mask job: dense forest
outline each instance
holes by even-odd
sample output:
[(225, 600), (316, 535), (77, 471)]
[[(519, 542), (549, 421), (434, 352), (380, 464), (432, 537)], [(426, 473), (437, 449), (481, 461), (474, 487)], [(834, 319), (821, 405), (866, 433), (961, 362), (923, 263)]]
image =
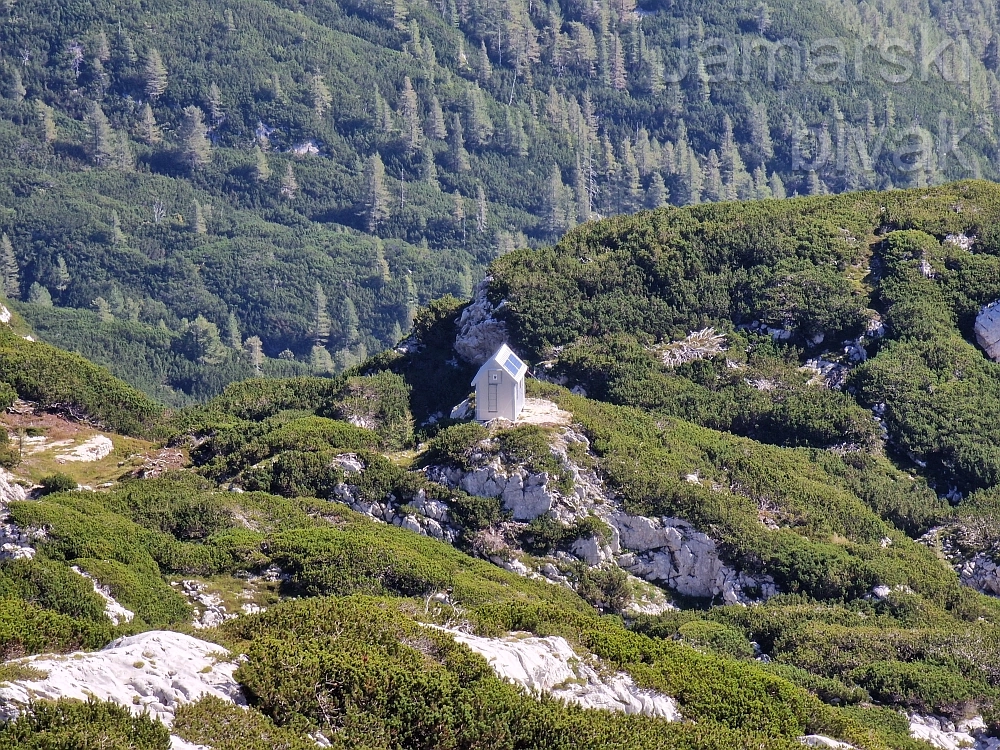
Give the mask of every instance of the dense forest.
[(1000, 105), (993, 7), (972, 2), (920, 8), (893, 2), (876, 6), (831, 2), (802, 11), (791, 2), (749, 4), (596, 2), (267, 2), (112, 2), (5, 2), (0, 34), (3, 81), (0, 103), (0, 221), (4, 290), (45, 339), (90, 356), (170, 404), (207, 398), (229, 382), (259, 372), (284, 375), (337, 372), (397, 343), (420, 304), (446, 293), (467, 297), (488, 261), (515, 248), (552, 241), (578, 222), (649, 207), (932, 184), (959, 177), (993, 176), (994, 118)]

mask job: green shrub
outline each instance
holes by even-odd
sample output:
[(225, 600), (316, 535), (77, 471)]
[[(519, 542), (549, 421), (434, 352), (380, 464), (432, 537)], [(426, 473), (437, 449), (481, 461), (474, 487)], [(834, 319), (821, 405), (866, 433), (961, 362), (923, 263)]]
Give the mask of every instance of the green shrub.
[(58, 472), (44, 477), (40, 480), (43, 490), (43, 494), (48, 494), (71, 491), (76, 489), (78, 485), (75, 479), (64, 473)]
[(734, 628), (717, 622), (698, 620), (692, 620), (681, 625), (678, 629), (678, 634), (685, 642), (736, 658), (750, 658), (755, 654), (748, 639), (740, 632)]
[(129, 709), (113, 703), (90, 700), (85, 703), (68, 699), (63, 699), (55, 702), (40, 701), (32, 704), (29, 710), (16, 719), (0, 726), (0, 747), (4, 750), (69, 750), (73, 748), (101, 748), (105, 750), (169, 750), (170, 744), (169, 732), (162, 723), (147, 715), (133, 716)]

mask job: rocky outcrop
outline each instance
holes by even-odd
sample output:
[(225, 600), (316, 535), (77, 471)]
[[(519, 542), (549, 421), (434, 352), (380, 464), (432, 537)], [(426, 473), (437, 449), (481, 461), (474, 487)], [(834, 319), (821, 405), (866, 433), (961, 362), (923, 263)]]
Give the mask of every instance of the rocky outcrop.
[(35, 699), (56, 700), (62, 698), (107, 700), (120, 704), (137, 715), (146, 712), (170, 727), (177, 708), (182, 704), (194, 702), (207, 695), (242, 705), (247, 704), (233, 675), (237, 665), (221, 646), (178, 633), (163, 631), (152, 631), (119, 639), (99, 652), (80, 652), (65, 656), (46, 655), (29, 657), (15, 662), (39, 671), (44, 676), (39, 679), (23, 679), (0, 684), (0, 718), (14, 718)]
[(32, 528), (22, 529), (10, 519), (7, 509), (8, 502), (24, 501), (27, 497), (27, 491), (16, 482), (14, 476), (0, 467), (0, 560), (29, 559), (35, 556), (35, 546), (39, 541), (43, 541), (47, 536), (44, 530)]
[(806, 735), (798, 738), (799, 742), (808, 747), (825, 748), (836, 750), (858, 750), (855, 746), (821, 735)]
[(379, 501), (371, 501), (360, 498), (359, 487), (341, 482), (336, 486), (330, 499), (340, 501), (357, 512), (367, 515), (376, 520), (397, 526), (443, 541), (454, 543), (461, 531), (450, 523), (447, 505), (439, 501), (427, 498), (424, 490), (419, 490), (414, 498), (405, 504), (390, 495)]
[(114, 449), (113, 441), (105, 435), (96, 435), (68, 451), (58, 454), (55, 459), (59, 462), (94, 462), (102, 459), (111, 454)]
[(982, 593), (994, 596), (1000, 596), (1000, 568), (995, 561), (983, 553), (978, 553), (972, 558), (957, 566), (958, 572), (962, 583), (973, 588)]
[(980, 311), (976, 319), (974, 329), (977, 341), (989, 357), (995, 361), (1000, 361), (1000, 300), (984, 306)]
[[(525, 523), (546, 515), (568, 525), (591, 515), (600, 518), (610, 529), (610, 538), (586, 537), (573, 541), (569, 552), (558, 553), (567, 562), (583, 561), (591, 566), (616, 565), (637, 578), (685, 596), (715, 599), (728, 603), (743, 603), (768, 598), (778, 592), (773, 579), (767, 576), (753, 577), (724, 563), (713, 540), (683, 520), (672, 518), (650, 518), (628, 514), (592, 468), (584, 468), (570, 458), (570, 445), (579, 444), (589, 452), (589, 440), (574, 427), (562, 427), (551, 448), (563, 471), (572, 477), (572, 491), (564, 493), (554, 487), (546, 473), (530, 474), (523, 467), (503, 465), (497, 457), (470, 470), (444, 466), (427, 467), (426, 474), (429, 479), (476, 496), (499, 498), (515, 522)], [(512, 555), (501, 557), (486, 555), (508, 569), (522, 574), (537, 575)], [(537, 570), (553, 582), (568, 583), (554, 564), (546, 563)], [(687, 481), (700, 481), (693, 473)]]
[(621, 672), (611, 675), (603, 675), (596, 657), (578, 655), (565, 639), (560, 637), (529, 637), (525, 634), (512, 634), (504, 638), (484, 638), (448, 629), (454, 639), (484, 657), (499, 676), (533, 693), (544, 693), (584, 707), (651, 716), (671, 721), (680, 720), (680, 713), (673, 698), (656, 691), (640, 688), (628, 674)]
[(683, 520), (667, 517), (655, 519), (618, 513), (609, 519), (617, 538), (611, 546), (622, 551), (616, 558), (617, 564), (625, 570), (645, 580), (658, 583), (682, 595), (701, 598), (719, 598), (730, 604), (745, 602), (751, 599), (769, 598), (777, 593), (777, 588), (770, 577), (755, 578), (728, 566), (720, 559), (715, 541)]
[(499, 307), (495, 307), (488, 299), (487, 292), (492, 277), (486, 277), (475, 289), (472, 301), (463, 311), (458, 322), (459, 332), (455, 340), (454, 349), (460, 358), (470, 364), (478, 366), (487, 361), (508, 338), (508, 332), (504, 322), (495, 318)]
[(191, 580), (184, 580), (171, 585), (179, 587), (181, 591), (191, 602), (194, 610), (192, 624), (195, 629), (208, 629), (222, 624), (228, 620), (236, 618), (238, 614), (226, 611), (222, 597), (217, 594), (210, 592), (208, 586), (202, 582)]
[(70, 570), (91, 581), (95, 592), (105, 601), (105, 614), (114, 626), (134, 620), (134, 613), (121, 605), (112, 595), (109, 589), (105, 586), (101, 585), (97, 579), (88, 573), (73, 565)]
[(942, 717), (912, 714), (909, 717), (909, 729), (911, 737), (925, 742), (941, 750), (1000, 750), (1000, 739), (986, 735), (986, 725), (981, 716), (957, 724)]

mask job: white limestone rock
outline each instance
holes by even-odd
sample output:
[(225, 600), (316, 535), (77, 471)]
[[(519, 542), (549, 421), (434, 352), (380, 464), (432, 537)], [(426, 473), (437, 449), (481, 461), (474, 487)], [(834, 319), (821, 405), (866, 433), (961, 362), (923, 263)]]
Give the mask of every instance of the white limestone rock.
[(95, 592), (105, 601), (105, 614), (114, 626), (134, 620), (134, 613), (123, 606), (111, 595), (110, 589), (100, 584), (98, 580), (90, 574), (82, 570), (77, 566), (72, 566), (71, 570), (81, 576), (91, 581)]
[(191, 743), (175, 735), (170, 735), (170, 750), (212, 750), (212, 748), (208, 746)]
[(486, 658), (498, 675), (530, 692), (545, 693), (584, 707), (651, 716), (673, 721), (681, 719), (680, 713), (673, 698), (656, 691), (640, 688), (626, 672), (602, 677), (594, 657), (578, 655), (564, 638), (558, 637), (537, 637), (524, 634), (512, 634), (504, 638), (485, 638), (448, 629), (454, 639)]
[(986, 725), (981, 716), (957, 724), (938, 716), (911, 714), (909, 718), (910, 737), (926, 742), (939, 750), (997, 750), (1000, 746), (1000, 739), (985, 735)]
[(57, 455), (56, 460), (60, 462), (95, 462), (108, 456), (115, 449), (111, 439), (103, 435), (96, 435), (81, 444), (66, 452)]
[(498, 309), (487, 299), (487, 291), (492, 277), (486, 277), (475, 289), (472, 302), (464, 309), (458, 322), (459, 332), (454, 345), (455, 351), (461, 359), (474, 366), (479, 366), (489, 359), (499, 346), (507, 341), (508, 335), (506, 325), (494, 317)]
[(117, 703), (138, 715), (145, 711), (170, 727), (177, 707), (209, 695), (240, 705), (246, 705), (246, 701), (233, 675), (238, 665), (228, 660), (229, 653), (220, 646), (183, 634), (166, 631), (152, 631), (115, 640), (101, 651), (76, 653), (68, 655), (40, 655), (16, 661), (46, 674), (43, 679), (13, 681), (0, 685), (0, 718), (9, 719), (18, 716), (32, 700), (70, 698), (86, 701), (88, 697)]
[(834, 750), (858, 750), (855, 746), (821, 735), (805, 735), (798, 738), (799, 742), (808, 747), (827, 748)]
[(962, 583), (973, 588), (982, 593), (994, 596), (1000, 596), (1000, 569), (996, 562), (981, 552), (960, 566), (958, 570)]
[(983, 307), (977, 317), (974, 329), (977, 341), (991, 359), (995, 361), (1000, 361), (1000, 301), (989, 304)]
[(0, 323), (9, 324), (12, 318), (12, 316), (8, 308), (0, 303)]

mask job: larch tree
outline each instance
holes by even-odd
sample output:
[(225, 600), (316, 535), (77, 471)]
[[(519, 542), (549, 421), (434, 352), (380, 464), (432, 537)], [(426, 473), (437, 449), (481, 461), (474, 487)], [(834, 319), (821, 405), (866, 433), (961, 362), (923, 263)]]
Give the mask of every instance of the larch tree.
[(218, 126), (225, 118), (225, 114), (222, 102), (222, 94), (217, 84), (214, 82), (210, 85), (207, 97), (207, 102), (210, 115), (214, 124)]
[(778, 199), (782, 199), (786, 197), (786, 191), (783, 182), (777, 172), (773, 171), (769, 179), (769, 185), (771, 192), (771, 197)]
[(365, 175), (366, 194), (364, 208), (369, 232), (375, 232), (379, 225), (389, 217), (390, 196), (385, 185), (385, 169), (380, 155), (376, 153), (370, 157), (366, 166)]
[(146, 95), (155, 100), (165, 92), (168, 84), (168, 73), (161, 56), (158, 50), (151, 47), (147, 53), (144, 67), (145, 89)]
[(296, 198), (299, 188), (298, 183), (296, 179), (292, 163), (288, 161), (285, 174), (282, 178), (280, 189), (280, 195), (285, 198), (290, 200)]
[(437, 96), (433, 96), (428, 110), (427, 125), (427, 131), (430, 137), (439, 140), (443, 140), (447, 138), (448, 134), (443, 111)]
[(466, 218), (465, 201), (462, 195), (456, 190), (453, 194), (453, 209), (452, 216), (454, 227), (460, 234), (464, 243), (466, 234), (465, 227)]
[(433, 150), (431, 148), (429, 143), (425, 142), (421, 153), (420, 170), (420, 179), (432, 187), (438, 188), (439, 184)]
[(242, 337), (238, 319), (231, 310), (226, 321), (226, 338), (231, 349), (238, 350), (242, 349)]
[(5, 232), (0, 239), (0, 263), (2, 263), (4, 295), (9, 299), (20, 299), (20, 271), (13, 246), (8, 236)]
[(262, 367), (264, 360), (263, 343), (259, 336), (253, 336), (246, 339), (243, 343), (243, 348), (251, 365), (254, 369), (255, 375), (260, 376)]
[(10, 94), (12, 100), (18, 103), (23, 101), (27, 93), (27, 91), (23, 84), (23, 80), (20, 72), (18, 69), (14, 68), (11, 75)]
[(54, 117), (54, 109), (39, 99), (35, 104), (36, 113), (39, 123), (41, 137), (44, 143), (51, 144), (57, 139), (58, 133)]
[(51, 294), (46, 288), (37, 282), (33, 282), (29, 288), (27, 301), (32, 304), (44, 307), (52, 307), (53, 305)]
[(419, 151), (425, 138), (421, 127), (417, 95), (413, 88), (410, 78), (406, 76), (404, 80), (403, 90), (400, 96), (400, 112), (403, 123), (403, 139), (407, 154), (411, 155)]
[(459, 116), (456, 114), (453, 118), (451, 130), (449, 137), (449, 154), (452, 170), (459, 173), (466, 172), (471, 169), (468, 152), (465, 147), (463, 130)]
[(317, 116), (322, 118), (330, 108), (332, 101), (332, 95), (324, 80), (323, 76), (317, 72), (312, 77), (310, 85), (310, 91), (312, 99), (313, 109)]
[(612, 35), (610, 61), (611, 65), (610, 76), (610, 83), (613, 88), (619, 91), (625, 91), (628, 85), (624, 49), (618, 33)]
[(486, 196), (482, 185), (477, 185), (477, 230), (479, 234), (485, 234), (487, 222), (487, 213), (488, 205)]
[(53, 286), (60, 292), (65, 291), (68, 287), (72, 279), (65, 261), (61, 254), (57, 258), (56, 264), (52, 271)]
[(143, 107), (140, 117), (138, 129), (138, 134), (141, 141), (146, 144), (152, 146), (162, 142), (162, 133), (156, 121), (151, 105), (147, 102)]
[(715, 149), (711, 149), (705, 162), (704, 174), (705, 178), (704, 185), (704, 195), (710, 201), (719, 201), (723, 199), (725, 194), (721, 169), (721, 162)]
[(492, 69), (485, 41), (482, 41), (478, 58), (477, 75), (480, 83), (485, 84), (492, 78)]
[(655, 209), (663, 207), (667, 205), (670, 197), (662, 176), (659, 172), (654, 172), (651, 178), (649, 187), (646, 194), (646, 204), (648, 208)]
[(211, 144), (208, 138), (203, 112), (198, 106), (190, 105), (183, 110), (184, 118), (180, 131), (183, 158), (187, 166), (192, 169), (199, 169), (208, 164), (211, 159)]
[(253, 154), (254, 158), (253, 175), (256, 182), (261, 183), (267, 182), (271, 177), (272, 173), (265, 153), (258, 145), (254, 147)]
[(328, 308), (328, 299), (320, 283), (316, 282), (314, 290), (314, 315), (312, 331), (312, 337), (315, 345), (325, 347), (329, 341), (331, 331), (332, 323)]
[(543, 216), (546, 228), (550, 234), (556, 236), (560, 235), (570, 227), (568, 191), (562, 180), (562, 176), (558, 165), (553, 165), (546, 187), (543, 204)]
[(98, 102), (90, 102), (86, 120), (89, 130), (89, 148), (92, 160), (98, 165), (102, 166), (108, 163), (114, 154), (115, 142), (115, 135), (103, 110)]

